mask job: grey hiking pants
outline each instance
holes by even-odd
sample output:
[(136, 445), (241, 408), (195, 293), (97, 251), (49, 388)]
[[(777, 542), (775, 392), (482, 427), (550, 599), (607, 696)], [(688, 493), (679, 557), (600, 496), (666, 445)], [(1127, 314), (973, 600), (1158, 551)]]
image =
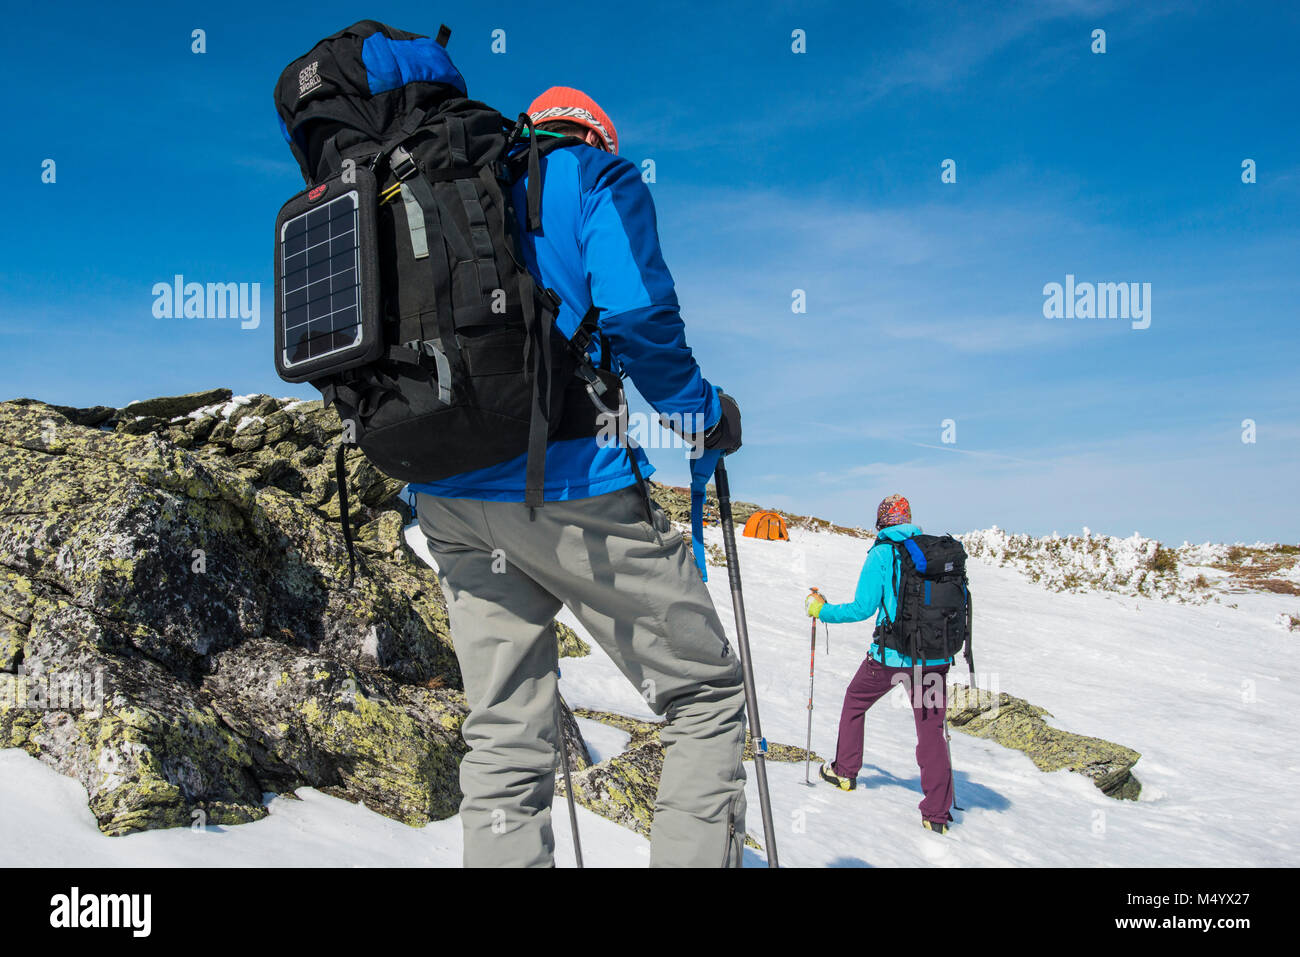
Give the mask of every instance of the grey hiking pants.
[(559, 740), (556, 722), (557, 646), (551, 622), (563, 605), (570, 609), (657, 714), (667, 716), (660, 736), (665, 752), (651, 836), (651, 866), (740, 866), (744, 837), (745, 799), (742, 761), (745, 721), (741, 668), (683, 539), (656, 505), (653, 526), (634, 486), (591, 498), (545, 503), (531, 519), (525, 504), (417, 496), (419, 520), (438, 568), (470, 711), (461, 731), (470, 749), (460, 767), (465, 866), (552, 866), (554, 842), (551, 812)]

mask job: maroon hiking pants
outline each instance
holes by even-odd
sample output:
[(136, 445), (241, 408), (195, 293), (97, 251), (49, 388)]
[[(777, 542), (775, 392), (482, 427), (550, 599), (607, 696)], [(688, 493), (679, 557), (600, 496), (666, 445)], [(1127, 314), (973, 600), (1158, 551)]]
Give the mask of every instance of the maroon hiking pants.
[(887, 667), (868, 655), (849, 685), (845, 695), (839, 726), (836, 758), (831, 768), (841, 777), (855, 779), (863, 762), (865, 712), (897, 684), (902, 684), (913, 708), (917, 739), (916, 755), (923, 793), (919, 808), (924, 819), (939, 822), (951, 821), (950, 809), (954, 799), (950, 757), (945, 733), (947, 664), (922, 669), (921, 695), (914, 694), (912, 669)]

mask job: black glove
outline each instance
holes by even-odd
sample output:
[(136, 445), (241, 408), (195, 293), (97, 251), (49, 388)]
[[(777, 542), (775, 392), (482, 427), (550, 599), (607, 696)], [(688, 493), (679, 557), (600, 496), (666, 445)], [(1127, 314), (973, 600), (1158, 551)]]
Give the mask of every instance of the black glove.
[(717, 423), (704, 434), (704, 448), (710, 450), (721, 449), (724, 454), (731, 454), (740, 448), (742, 444), (741, 414), (738, 405), (732, 397), (719, 390), (719, 399), (721, 407), (721, 415)]

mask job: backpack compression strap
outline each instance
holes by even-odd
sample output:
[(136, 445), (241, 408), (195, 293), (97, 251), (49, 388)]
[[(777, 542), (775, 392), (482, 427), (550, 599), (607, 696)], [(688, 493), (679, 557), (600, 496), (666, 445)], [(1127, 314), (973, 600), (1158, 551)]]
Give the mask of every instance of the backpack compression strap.
[(549, 310), (544, 310), (539, 318), (534, 297), (534, 284), (526, 270), (519, 273), (519, 292), (526, 332), (524, 365), (532, 364), (533, 382), (525, 475), (525, 504), (530, 508), (530, 518), (534, 517), (531, 510), (543, 505), (545, 469), (551, 409), (551, 391), (550, 382), (552, 355), (551, 329), (553, 316)]

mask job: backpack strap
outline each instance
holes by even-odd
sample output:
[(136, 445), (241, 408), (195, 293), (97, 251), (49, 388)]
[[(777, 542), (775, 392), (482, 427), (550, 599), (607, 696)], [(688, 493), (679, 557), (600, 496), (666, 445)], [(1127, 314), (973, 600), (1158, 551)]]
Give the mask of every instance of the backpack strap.
[[(437, 340), (416, 340), (397, 346), (389, 346), (383, 357), (392, 362), (420, 366), (437, 385), (439, 401), (446, 405), (451, 405), (453, 400), (452, 379), (449, 359)], [(375, 370), (374, 374), (384, 383), (387, 378)], [(392, 391), (400, 391), (397, 384), (392, 382)]]
[(526, 119), (525, 126), (529, 133), (529, 140), (527, 151), (528, 184), (526, 190), (526, 225), (529, 232), (535, 232), (541, 229), (541, 195), (542, 189), (540, 169), (540, 154), (537, 135), (531, 119), (527, 114), (521, 114), (521, 119)]
[[(454, 393), (460, 388), (466, 377), (465, 361), (456, 336), (451, 309), (439, 309), (436, 315), (437, 337), (441, 344), (451, 375), (450, 387)], [(426, 235), (447, 236), (432, 187), (424, 176), (414, 176), (405, 181), (423, 213)], [(449, 265), (444, 250), (433, 249), (427, 257), (431, 270), (437, 302), (452, 303), (452, 283)], [(434, 337), (424, 336), (425, 341)]]
[[(609, 343), (599, 328), (599, 308), (593, 304), (588, 310), (570, 338), (570, 347), (577, 365), (577, 374), (587, 383), (588, 391), (593, 401), (601, 411), (610, 412), (600, 401), (608, 387), (596, 372), (600, 371), (608, 373), (612, 372), (612, 358)], [(589, 347), (593, 341), (598, 343), (600, 351), (599, 365), (594, 365), (588, 354)]]
[(402, 182), (400, 186), (400, 192), (403, 202), (412, 250), (413, 258), (417, 260), (427, 258), (429, 254), (427, 232), (423, 212), (408, 183)]
[[(893, 592), (896, 598), (895, 619), (899, 617), (901, 602), (900, 585), (901, 563), (897, 550), (897, 543), (887, 539), (877, 536), (876, 542), (872, 546), (871, 550), (881, 546), (889, 546), (891, 555), (891, 579)], [(878, 623), (873, 633), (880, 655), (881, 664), (884, 664), (886, 646), (883, 639), (887, 636), (892, 636), (895, 623), (887, 618), (883, 624)]]
[(447, 133), (448, 147), (452, 166), (468, 166), (469, 158), (464, 121), (462, 117), (454, 114), (448, 114), (444, 119), (444, 123)]
[[(507, 244), (503, 236), (500, 244), (494, 244), (491, 227), (473, 181), (465, 178), (458, 178), (442, 190), (455, 189), (465, 213), (469, 226), (472, 255), (461, 262), (470, 261), (477, 273), (480, 295), (483, 301), (490, 301), (495, 290), (502, 288), (493, 251), (496, 245), (505, 248)], [(479, 179), (489, 190), (488, 196), (499, 197), (499, 188), (488, 167), (481, 167)]]
[[(396, 388), (396, 384), (381, 381), (380, 384), (369, 386), (363, 390), (356, 387), (354, 383), (340, 376), (335, 376), (328, 379), (312, 380), (311, 384), (321, 392), (325, 406), (333, 406), (339, 401), (354, 410), (357, 415), (367, 416), (373, 412), (385, 392)], [(379, 376), (374, 377), (379, 380)]]
[[(461, 203), (469, 229), (468, 241), (456, 230), (448, 238), (453, 246), (458, 264), (473, 264), (478, 278), (480, 296), (484, 301), (491, 300), (494, 291), (501, 288), (493, 248), (505, 246), (504, 237), (498, 237), (503, 241), (495, 245), (487, 216), (479, 197), (479, 190), (473, 181), (476, 177), (481, 187), (500, 207), (504, 205), (501, 198), (499, 185), (491, 162), (471, 167), (465, 120), (460, 115), (450, 114), (444, 120), (451, 163), (450, 172), (460, 171), (461, 175), (447, 176), (450, 186), (433, 189), (435, 194), (447, 195), (453, 188)], [(444, 222), (456, 222), (445, 202), (440, 198)]]
[(342, 163), (342, 157), (339, 149), (334, 139), (330, 138), (325, 144), (322, 153), (320, 166), (317, 171), (318, 181), (328, 178), (329, 171), (341, 169)]
[(387, 162), (390, 171), (397, 180), (403, 181), (411, 177), (417, 170), (416, 164), (403, 144), (420, 128), (427, 116), (427, 111), (422, 108), (416, 108), (406, 117), (397, 133), (390, 139), (384, 143), (369, 161), (370, 168), (374, 170), (380, 162)]
[(535, 518), (533, 510), (543, 504), (546, 455), (549, 432), (550, 413), (553, 312), (549, 309), (538, 311), (535, 299), (536, 287), (529, 273), (525, 269), (519, 273), (518, 286), (526, 332), (524, 365), (532, 361), (533, 381), (525, 474), (525, 504), (530, 508), (530, 519)]
[(705, 546), (703, 527), (703, 516), (707, 493), (707, 484), (710, 478), (715, 476), (722, 453), (720, 449), (702, 450), (698, 457), (691, 459), (690, 466), (691, 477), (690, 494), (693, 557), (703, 580), (707, 582), (707, 554)]
[(878, 537), (872, 549), (882, 545), (890, 547), (891, 553), (891, 574), (892, 586), (896, 599), (896, 604), (894, 620), (887, 620), (880, 630), (891, 629), (899, 616), (901, 599), (899, 591), (901, 582), (901, 559), (898, 552), (898, 543)]
[[(541, 229), (541, 197), (542, 191), (540, 167), (540, 158), (554, 149), (581, 144), (583, 140), (570, 136), (555, 136), (539, 135), (530, 116), (526, 112), (520, 114), (513, 130), (503, 143), (498, 160), (507, 163), (509, 177), (514, 181), (520, 174), (519, 165), (525, 162), (528, 180), (526, 192), (526, 227), (530, 233)], [(521, 142), (525, 131), (527, 135), (527, 148), (512, 156), (510, 152), (517, 143)]]

